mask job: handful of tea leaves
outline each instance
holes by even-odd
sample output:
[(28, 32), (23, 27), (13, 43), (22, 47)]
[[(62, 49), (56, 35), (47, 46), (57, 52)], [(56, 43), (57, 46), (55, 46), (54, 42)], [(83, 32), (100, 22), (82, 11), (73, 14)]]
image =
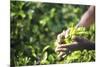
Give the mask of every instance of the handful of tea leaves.
[(88, 31), (89, 30), (87, 30), (83, 27), (77, 27), (79, 28), (74, 27), (70, 27), (69, 30), (69, 31), (65, 36), (65, 40), (64, 38), (65, 44), (73, 43), (72, 42), (72, 38), (75, 36), (83, 37), (87, 37), (88, 33), (89, 35)]
[[(90, 37), (91, 33), (88, 31), (92, 28), (87, 29), (84, 27), (77, 27), (79, 28), (74, 27), (70, 27), (68, 32), (66, 32), (64, 41), (64, 45), (65, 44), (69, 45), (67, 44), (71, 45), (69, 44), (72, 43), (72, 40), (74, 36), (85, 37), (89, 39), (90, 41)], [(59, 57), (61, 58), (59, 59), (63, 59), (66, 55), (66, 53), (64, 52), (60, 52), (58, 56)], [(61, 57), (61, 55), (62, 55), (62, 56)]]

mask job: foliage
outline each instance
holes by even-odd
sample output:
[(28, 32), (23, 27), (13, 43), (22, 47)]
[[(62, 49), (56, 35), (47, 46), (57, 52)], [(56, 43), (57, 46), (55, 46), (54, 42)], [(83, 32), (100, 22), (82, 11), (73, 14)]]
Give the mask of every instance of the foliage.
[[(11, 11), (10, 15), (11, 25), (11, 30), (10, 34), (11, 38), (11, 65), (13, 66), (30, 65), (48, 64), (53, 64), (60, 63), (57, 58), (57, 55), (54, 50), (55, 48), (54, 43), (56, 39), (56, 36), (63, 30), (68, 28), (69, 26), (74, 25), (78, 22), (81, 16), (87, 8), (89, 6), (81, 5), (73, 5), (61, 4), (47, 3), (43, 3), (37, 2), (39, 3), (28, 1), (11, 1), (10, 7), (11, 7), (10, 11)], [(64, 62), (65, 61), (61, 62), (64, 63)], [(74, 61), (77, 62), (79, 61)], [(90, 30), (89, 32), (91, 32)], [(86, 61), (88, 61), (87, 59)], [(68, 62), (70, 62), (69, 60)], [(91, 55), (91, 52), (90, 53)]]
[[(68, 34), (66, 34), (65, 43), (69, 44), (68, 43), (72, 43), (72, 39), (74, 36), (84, 37), (87, 38), (88, 40), (91, 40), (92, 39), (93, 42), (95, 37), (95, 29), (94, 29), (94, 25), (93, 26), (90, 26), (90, 28), (87, 29), (85, 27), (78, 27), (77, 29), (76, 27), (69, 27), (69, 29), (70, 31), (68, 32)], [(91, 31), (90, 33), (89, 31)], [(91, 36), (91, 35), (93, 35)], [(91, 36), (91, 37), (90, 36)], [(93, 37), (92, 36), (93, 36)], [(92, 38), (91, 38), (92, 37)]]
[[(64, 39), (64, 44), (69, 44), (70, 45), (70, 43), (74, 42), (72, 41), (73, 39), (72, 39), (74, 36), (80, 36), (80, 37), (84, 37), (87, 38), (88, 40), (90, 40), (94, 42), (95, 41), (95, 26), (93, 25), (89, 28), (87, 29), (83, 27), (78, 27), (77, 29), (76, 27), (69, 27), (69, 29), (70, 31), (65, 35), (68, 36)], [(83, 51), (82, 50), (77, 50), (77, 51), (72, 52), (70, 55), (67, 55), (67, 56), (65, 55), (63, 57), (65, 57), (63, 61), (61, 61), (60, 63), (73, 63), (73, 62), (90, 62), (90, 61), (95, 61), (95, 50), (86, 50), (85, 48)], [(58, 53), (58, 57), (60, 54), (65, 54), (63, 52)], [(91, 32), (90, 32), (91, 31)], [(92, 35), (92, 36), (91, 35)], [(91, 37), (90, 37), (91, 36)], [(66, 57), (65, 56), (66, 56)]]

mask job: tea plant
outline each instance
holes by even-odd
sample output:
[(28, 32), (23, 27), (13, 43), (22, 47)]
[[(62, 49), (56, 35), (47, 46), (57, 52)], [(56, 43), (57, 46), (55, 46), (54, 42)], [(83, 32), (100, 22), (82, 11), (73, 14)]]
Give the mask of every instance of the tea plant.
[[(64, 55), (62, 55), (64, 56), (60, 58), (64, 58), (64, 60), (59, 63), (66, 63), (79, 62), (88, 62), (95, 61), (95, 50), (88, 50), (84, 49), (83, 51), (77, 50), (78, 51), (74, 51), (70, 54), (68, 56)], [(66, 35), (67, 36), (64, 40), (65, 42), (63, 43), (68, 44), (71, 45), (69, 44), (73, 42), (72, 39), (73, 41), (73, 37), (78, 36), (87, 38), (88, 40), (95, 41), (95, 26), (94, 25), (92, 26), (91, 27), (87, 29), (83, 27), (75, 28), (76, 27), (71, 27), (70, 26), (69, 31)], [(64, 52), (60, 52), (59, 56), (60, 54), (64, 54)], [(66, 57), (65, 58), (65, 56), (66, 56)]]

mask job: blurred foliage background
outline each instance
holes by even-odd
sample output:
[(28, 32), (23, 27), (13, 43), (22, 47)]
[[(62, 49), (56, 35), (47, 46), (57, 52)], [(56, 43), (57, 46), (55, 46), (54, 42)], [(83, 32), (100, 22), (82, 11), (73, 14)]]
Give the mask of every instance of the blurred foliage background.
[[(78, 59), (72, 60), (68, 60), (68, 62), (64, 62), (66, 61), (66, 58), (61, 62), (57, 60), (57, 55), (54, 50), (55, 50), (55, 47), (54, 43), (58, 34), (62, 32), (62, 31), (67, 29), (68, 27), (72, 25), (76, 25), (84, 12), (86, 11), (89, 6), (83, 5), (79, 5), (61, 4), (49, 3), (45, 3), (26, 1), (10, 1), (10, 19), (11, 29), (10, 33), (11, 39), (11, 61), (10, 61), (12, 66), (29, 65), (49, 64), (64, 63), (81, 62), (88, 61), (94, 61), (95, 59), (93, 58), (89, 60), (89, 58), (87, 57), (83, 60), (81, 60), (85, 58), (80, 58), (80, 60), (76, 60)], [(86, 53), (86, 57), (88, 54), (85, 49), (82, 54), (79, 53), (78, 57), (76, 52), (75, 56), (74, 54), (71, 58), (73, 59), (73, 56), (75, 57), (74, 58), (78, 58), (79, 59), (79, 57)], [(91, 52), (90, 50), (89, 54), (91, 54)], [(93, 56), (94, 58), (94, 55)], [(92, 53), (93, 53), (94, 51)]]

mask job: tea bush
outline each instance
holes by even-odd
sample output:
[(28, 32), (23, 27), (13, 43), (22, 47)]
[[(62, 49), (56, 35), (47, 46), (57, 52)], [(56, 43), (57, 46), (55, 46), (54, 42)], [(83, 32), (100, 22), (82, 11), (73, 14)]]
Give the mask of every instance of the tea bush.
[[(57, 35), (65, 29), (67, 29), (69, 26), (76, 25), (83, 13), (87, 10), (88, 6), (84, 5), (76, 5), (64, 4), (46, 3), (35, 2), (27, 1), (10, 1), (10, 31), (10, 37), (11, 45), (10, 43), (11, 49), (11, 62), (11, 66), (32, 65), (49, 64), (65, 63), (80, 62), (86, 61), (87, 62), (91, 60), (91, 57), (93, 62), (95, 59), (95, 52), (89, 51), (88, 53), (85, 49), (83, 52), (77, 51), (79, 52), (76, 52), (70, 56), (70, 55), (62, 61), (58, 61), (57, 54), (54, 50), (55, 50), (54, 42), (55, 42)], [(93, 37), (91, 35), (87, 37), (93, 39)], [(92, 31), (87, 31), (92, 34)], [(85, 57), (83, 56), (84, 54), (85, 56)]]
[[(63, 59), (64, 57), (64, 60), (59, 63), (67, 63), (80, 62), (90, 62), (95, 61), (95, 50), (89, 50), (83, 49), (85, 50), (78, 50), (74, 51), (70, 54), (66, 56), (66, 55), (64, 52), (62, 52), (58, 53), (58, 57), (58, 58)], [(79, 28), (73, 27), (69, 27), (69, 32), (67, 33), (66, 34), (67, 37), (64, 39), (61, 40), (65, 43), (63, 44), (67, 44), (65, 45), (69, 44), (70, 46), (73, 41), (73, 37), (75, 36), (84, 37), (93, 42), (95, 41), (95, 27), (93, 24), (91, 27), (87, 29), (84, 27), (77, 27)], [(61, 54), (65, 54), (65, 55), (64, 55), (61, 57), (59, 57)], [(90, 33), (90, 31), (91, 31), (91, 32)], [(85, 45), (85, 44), (84, 43), (84, 45)]]

